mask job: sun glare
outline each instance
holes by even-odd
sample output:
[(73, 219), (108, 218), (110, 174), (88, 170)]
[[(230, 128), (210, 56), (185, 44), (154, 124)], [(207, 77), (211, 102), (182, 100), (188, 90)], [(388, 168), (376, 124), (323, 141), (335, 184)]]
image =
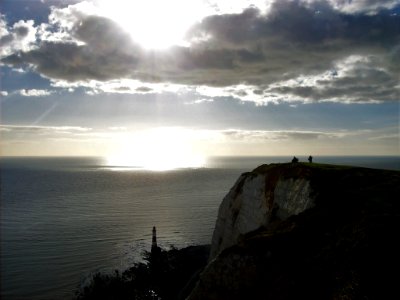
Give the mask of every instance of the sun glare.
[(159, 49), (166, 48), (173, 45), (179, 45), (184, 44), (183, 38), (190, 26), (205, 15), (205, 7), (200, 0), (191, 1), (183, 0), (170, 0), (168, 1), (162, 0), (130, 1), (116, 0), (111, 1), (107, 0), (98, 0), (97, 4), (102, 14), (118, 22), (125, 30), (131, 34), (133, 40), (137, 42), (145, 48)]
[(119, 137), (118, 145), (118, 149), (106, 158), (108, 167), (153, 170), (160, 171), (184, 168), (196, 168), (203, 167), (206, 161), (205, 156), (195, 149), (195, 145), (190, 140), (190, 136), (184, 130), (174, 129), (154, 129), (139, 134), (125, 135)]

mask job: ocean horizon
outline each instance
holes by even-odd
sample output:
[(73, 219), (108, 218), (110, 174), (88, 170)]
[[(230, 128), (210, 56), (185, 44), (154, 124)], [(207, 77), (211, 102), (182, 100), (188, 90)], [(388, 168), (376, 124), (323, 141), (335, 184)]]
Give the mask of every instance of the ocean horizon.
[[(102, 168), (112, 170), (130, 170), (159, 171), (167, 171), (183, 169), (217, 168), (234, 169), (241, 169), (246, 170), (253, 169), (262, 164), (291, 162), (293, 156), (210, 156), (206, 158), (202, 166), (197, 167), (179, 168), (168, 170), (147, 170), (140, 166), (134, 166), (110, 165), (107, 161), (107, 157), (97, 156), (0, 156), (0, 168), (15, 167), (19, 166), (25, 168), (36, 168), (49, 169), (54, 168), (58, 169), (85, 168)], [(314, 163), (337, 164), (373, 168), (400, 170), (400, 156), (392, 155), (323, 155), (319, 156), (313, 156)], [(300, 162), (308, 162), (308, 155), (296, 155)]]
[[(178, 248), (210, 243), (219, 204), (241, 173), (251, 170), (264, 163), (289, 162), (292, 157), (284, 156), (263, 157), (212, 157), (200, 168), (151, 171), (135, 167), (108, 166), (103, 158), (95, 157), (0, 157), (1, 181), (1, 299), (27, 299), (40, 300), (73, 298), (76, 290), (95, 272), (111, 272), (116, 269), (123, 270), (140, 260), (143, 251), (150, 250), (152, 226), (157, 227), (159, 245), (167, 249), (173, 246)], [(400, 156), (314, 156), (314, 162), (386, 169), (400, 170)], [(297, 156), (301, 161), (306, 162), (308, 156)]]

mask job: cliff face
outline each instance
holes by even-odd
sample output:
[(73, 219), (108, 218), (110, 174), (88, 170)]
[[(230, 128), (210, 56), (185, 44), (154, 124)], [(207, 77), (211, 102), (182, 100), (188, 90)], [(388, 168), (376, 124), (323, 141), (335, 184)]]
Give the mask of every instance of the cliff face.
[(314, 206), (315, 195), (312, 195), (311, 190), (310, 181), (307, 175), (301, 177), (288, 173), (285, 177), (282, 169), (270, 167), (269, 172), (258, 172), (246, 173), (241, 176), (230, 191), (223, 200), (220, 206), (211, 246), (210, 259), (214, 258), (216, 255), (226, 248), (236, 244), (242, 236), (261, 227), (267, 227), (269, 223), (277, 219), (284, 220), (293, 215), (297, 215), (305, 210)]
[(190, 300), (207, 299), (388, 299), (397, 293), (397, 283), (400, 279), (398, 274), (400, 248), (397, 242), (400, 226), (400, 172), (311, 164), (280, 164), (263, 166), (241, 176), (221, 204), (212, 242), (211, 259), (190, 296)]

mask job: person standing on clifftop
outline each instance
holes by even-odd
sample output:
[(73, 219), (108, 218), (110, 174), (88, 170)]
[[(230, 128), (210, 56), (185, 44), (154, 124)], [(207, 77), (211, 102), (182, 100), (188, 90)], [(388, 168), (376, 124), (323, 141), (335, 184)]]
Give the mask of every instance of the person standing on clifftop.
[(292, 163), (298, 163), (298, 161), (299, 161), (297, 157), (294, 156), (292, 160)]
[(312, 158), (311, 154), (308, 158), (309, 163), (312, 163), (313, 156)]

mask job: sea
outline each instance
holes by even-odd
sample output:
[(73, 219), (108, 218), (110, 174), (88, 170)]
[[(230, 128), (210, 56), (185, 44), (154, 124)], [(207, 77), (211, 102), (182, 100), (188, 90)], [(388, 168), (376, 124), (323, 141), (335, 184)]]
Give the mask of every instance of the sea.
[[(142, 260), (142, 253), (151, 249), (152, 226), (156, 226), (158, 244), (165, 249), (210, 243), (219, 205), (240, 174), (266, 163), (289, 162), (292, 157), (211, 157), (202, 168), (161, 171), (152, 171), (136, 168), (108, 166), (103, 158), (91, 157), (0, 157), (0, 209), (0, 266), (1, 300), (28, 300), (73, 299), (76, 291), (87, 283), (91, 276), (97, 272), (112, 273), (115, 269), (122, 271)], [(315, 162), (400, 170), (400, 156), (372, 157), (326, 157), (314, 157)], [(299, 157), (301, 161), (306, 161), (306, 157)]]

